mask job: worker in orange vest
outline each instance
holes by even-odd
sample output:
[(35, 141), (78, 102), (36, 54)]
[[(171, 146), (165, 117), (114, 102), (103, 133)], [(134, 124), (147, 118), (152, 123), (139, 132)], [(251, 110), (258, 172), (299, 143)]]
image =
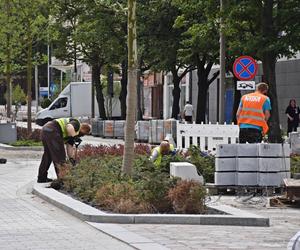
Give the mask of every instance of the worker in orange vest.
[(260, 143), (264, 135), (268, 132), (269, 128), (267, 122), (270, 117), (270, 113), (271, 107), (270, 99), (265, 95), (268, 91), (268, 85), (265, 83), (259, 83), (256, 87), (256, 92), (248, 94), (242, 96), (240, 104), (236, 115), (239, 127), (240, 127), (239, 140), (240, 143)]

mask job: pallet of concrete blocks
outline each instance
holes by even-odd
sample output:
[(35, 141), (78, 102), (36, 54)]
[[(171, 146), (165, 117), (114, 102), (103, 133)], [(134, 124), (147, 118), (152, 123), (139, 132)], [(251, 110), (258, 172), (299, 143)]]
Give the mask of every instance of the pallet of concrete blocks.
[(215, 185), (220, 186), (235, 186), (237, 181), (237, 175), (236, 171), (237, 165), (236, 156), (237, 152), (237, 148), (236, 144), (219, 144), (218, 146), (217, 144), (215, 163)]
[(103, 137), (108, 138), (124, 138), (125, 121), (123, 120), (106, 120), (104, 121), (103, 130)]
[(125, 121), (123, 120), (116, 120), (114, 124), (114, 137), (118, 138), (123, 139), (125, 134), (124, 132), (125, 128)]
[(293, 132), (289, 134), (289, 138), (291, 146), (291, 150), (293, 154), (300, 154), (300, 131), (298, 132)]
[(94, 119), (91, 121), (92, 131), (92, 135), (96, 137), (102, 137), (103, 135), (103, 125), (104, 121), (99, 119)]
[(216, 172), (215, 173), (215, 184), (222, 186), (230, 186), (234, 185), (241, 186), (280, 186), (282, 183), (284, 178), (290, 178), (290, 148), (288, 144), (222, 144), (217, 146), (215, 165)]
[(284, 178), (290, 178), (290, 156), (291, 150), (289, 144), (258, 144), (259, 169), (259, 173), (258, 184), (260, 186), (282, 186)]
[(149, 137), (149, 131), (150, 125), (150, 121), (137, 121), (136, 126), (136, 139), (139, 141), (145, 142), (148, 141)]
[(175, 138), (176, 140), (176, 129), (177, 123), (176, 125), (176, 120), (172, 119), (168, 120), (152, 120), (150, 121), (149, 134), (149, 143), (158, 144), (163, 140), (164, 140), (167, 134), (171, 134), (174, 140)]

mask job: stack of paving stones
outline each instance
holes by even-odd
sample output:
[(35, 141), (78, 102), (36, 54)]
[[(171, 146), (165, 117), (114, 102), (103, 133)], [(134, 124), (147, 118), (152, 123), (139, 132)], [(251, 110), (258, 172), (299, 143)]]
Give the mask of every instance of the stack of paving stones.
[(100, 119), (93, 119), (91, 123), (92, 127), (92, 135), (96, 137), (102, 137), (103, 135), (103, 127), (104, 121)]
[(215, 166), (216, 169), (215, 174), (215, 186), (243, 186), (274, 187), (282, 186), (284, 178), (290, 178), (290, 148), (289, 144), (222, 144), (217, 146)]

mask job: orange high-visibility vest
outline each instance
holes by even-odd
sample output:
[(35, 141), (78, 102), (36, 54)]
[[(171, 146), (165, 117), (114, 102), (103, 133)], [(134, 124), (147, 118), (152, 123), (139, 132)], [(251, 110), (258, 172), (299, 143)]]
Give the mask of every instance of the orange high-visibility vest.
[(247, 94), (242, 97), (242, 106), (241, 110), (239, 114), (238, 124), (249, 124), (258, 126), (262, 127), (263, 133), (264, 134), (268, 133), (269, 128), (267, 123), (265, 119), (265, 115), (263, 111), (263, 106), (268, 97), (264, 95), (256, 92), (255, 93)]

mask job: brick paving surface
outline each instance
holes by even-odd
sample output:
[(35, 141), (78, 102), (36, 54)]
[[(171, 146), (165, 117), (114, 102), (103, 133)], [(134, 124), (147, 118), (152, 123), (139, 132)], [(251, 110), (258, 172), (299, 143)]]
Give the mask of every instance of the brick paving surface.
[(96, 249), (132, 249), (127, 245), (97, 230), (85, 223), (69, 215), (31, 194), (26, 190), (30, 190), (30, 182), (36, 175), (39, 162), (37, 153), (25, 152), (21, 158), (15, 158), (20, 156), (20, 152), (9, 152), (3, 149), (0, 153), (0, 157), (8, 157), (8, 163), (0, 166), (0, 249), (7, 250), (16, 249), (21, 250), (35, 249), (40, 250), (45, 249), (49, 250), (54, 249), (70, 249), (74, 250), (81, 249), (91, 250)]
[[(33, 185), (29, 183), (35, 177), (41, 153), (35, 152), (13, 152), (1, 150), (0, 157), (8, 157), (8, 164), (0, 165), (0, 250), (21, 249), (92, 249), (130, 249), (127, 245), (106, 235), (38, 198), (26, 191)], [(271, 219), (271, 227), (212, 226), (194, 225), (120, 225), (126, 229), (152, 240), (171, 249), (243, 249), (285, 249), (289, 240), (300, 228), (300, 209), (286, 208), (264, 208), (265, 199), (258, 200), (251, 204), (242, 202), (236, 198), (223, 196), (218, 202), (232, 205), (256, 214), (267, 216)]]
[(256, 249), (261, 250), (268, 249), (273, 250), (286, 249), (289, 239), (298, 231), (300, 231), (300, 208), (264, 208), (261, 204), (253, 205), (238, 202), (232, 197), (223, 197), (217, 202), (224, 204), (229, 204), (259, 215), (268, 216), (271, 220), (271, 227), (253, 227), (231, 226), (214, 226), (192, 225), (122, 225), (126, 228), (141, 235), (172, 249), (205, 249), (209, 250), (214, 249)]

